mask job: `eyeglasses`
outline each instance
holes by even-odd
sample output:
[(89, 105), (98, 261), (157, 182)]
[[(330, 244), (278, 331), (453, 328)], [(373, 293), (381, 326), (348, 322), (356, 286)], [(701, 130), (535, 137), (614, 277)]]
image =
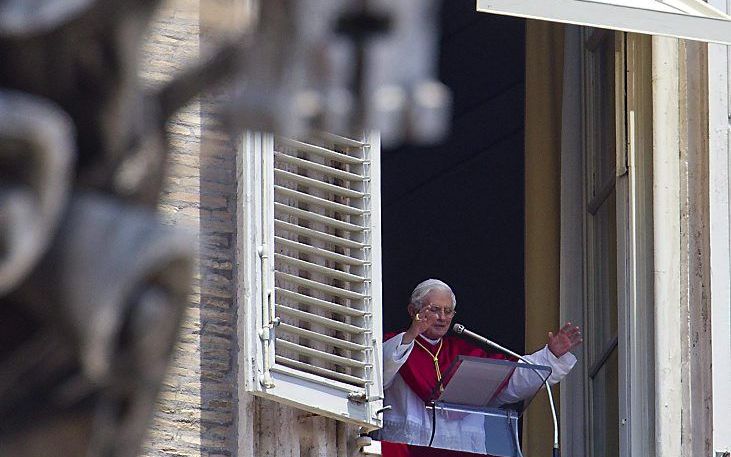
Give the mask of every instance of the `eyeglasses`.
[(428, 311), (435, 314), (439, 314), (440, 313), (446, 317), (452, 317), (456, 314), (456, 310), (455, 309), (451, 307), (449, 308), (445, 308), (434, 305), (429, 305), (425, 307)]

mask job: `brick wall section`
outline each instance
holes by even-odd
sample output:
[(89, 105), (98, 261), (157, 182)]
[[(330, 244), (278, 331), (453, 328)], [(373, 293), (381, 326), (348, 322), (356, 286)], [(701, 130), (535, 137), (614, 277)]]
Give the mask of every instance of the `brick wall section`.
[[(185, 107), (171, 121), (168, 128), (171, 144), (168, 175), (160, 204), (160, 212), (165, 221), (191, 233), (198, 246), (197, 273), (179, 338), (142, 453), (146, 457), (196, 456), (205, 457), (239, 456), (243, 457), (286, 456), (346, 457), (352, 453), (351, 442), (358, 431), (353, 427), (241, 392), (241, 398), (237, 398), (235, 279), (236, 217), (236, 151), (240, 146), (240, 138), (232, 139), (218, 128), (213, 117), (213, 102), (205, 96)], [(143, 52), (141, 70), (144, 83), (151, 88), (158, 87), (190, 63), (198, 60), (200, 52), (217, 39), (199, 25), (214, 16), (218, 26), (236, 28), (246, 23), (246, 16), (239, 13), (248, 0), (219, 0), (207, 3), (196, 0), (168, 0), (157, 14)], [(231, 15), (214, 14), (223, 11)]]
[[(189, 231), (198, 244), (197, 273), (178, 341), (143, 451), (144, 456), (234, 456), (235, 436), (234, 418), (236, 385), (233, 363), (235, 324), (232, 277), (235, 229), (235, 144), (224, 134), (218, 133), (211, 117), (210, 103), (203, 98), (189, 104), (172, 119), (168, 127), (171, 143), (168, 176), (160, 203), (160, 212), (165, 221)], [(158, 87), (191, 62), (198, 60), (200, 48), (199, 2), (194, 0), (167, 1), (157, 14), (143, 53), (141, 69), (143, 79), (150, 88)]]

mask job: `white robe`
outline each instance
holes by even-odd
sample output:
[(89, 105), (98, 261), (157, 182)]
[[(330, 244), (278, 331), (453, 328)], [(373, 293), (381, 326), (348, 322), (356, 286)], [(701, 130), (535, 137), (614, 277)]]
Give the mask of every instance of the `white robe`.
[[(405, 382), (398, 372), (409, 356), (414, 347), (414, 342), (402, 344), (403, 332), (383, 343), (383, 363), (385, 398), (383, 403), (392, 407), (384, 413), (384, 425), (379, 438), (388, 441), (427, 446), (431, 437), (432, 411), (425, 408), (424, 402)], [(457, 415), (438, 410), (436, 416), (436, 430), (432, 446), (442, 448), (485, 454), (484, 417), (477, 414)], [(513, 403), (531, 396), (542, 384), (541, 380), (529, 370), (517, 370), (511, 377), (509, 383), (499, 396), (502, 403)], [(525, 357), (530, 362), (551, 367), (552, 371), (549, 381), (550, 386), (557, 383), (570, 371), (576, 362), (575, 356), (569, 352), (558, 358), (545, 346), (538, 351)], [(436, 345), (438, 341), (426, 340)]]

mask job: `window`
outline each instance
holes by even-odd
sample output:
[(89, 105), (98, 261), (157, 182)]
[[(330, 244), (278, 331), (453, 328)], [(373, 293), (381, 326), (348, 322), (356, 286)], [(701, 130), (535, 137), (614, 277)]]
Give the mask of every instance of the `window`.
[(654, 455), (654, 381), (653, 186), (653, 114), (651, 68), (651, 39), (647, 36), (584, 28), (582, 36), (583, 99), (584, 183), (585, 243), (584, 326), (587, 332), (584, 348), (585, 372), (585, 423), (570, 420), (571, 430), (586, 428), (585, 444), (586, 455), (597, 457), (644, 455)]
[(326, 134), (303, 141), (248, 132), (241, 162), (241, 190), (243, 205), (239, 226), (242, 230), (239, 268), (244, 268), (242, 327), (248, 333), (243, 337), (246, 355), (246, 388), (253, 393), (282, 401), (297, 407), (371, 428), (381, 426), (377, 412), (382, 406), (382, 388), (380, 379), (381, 297), (380, 287), (379, 142), (376, 133), (360, 139), (352, 139)]

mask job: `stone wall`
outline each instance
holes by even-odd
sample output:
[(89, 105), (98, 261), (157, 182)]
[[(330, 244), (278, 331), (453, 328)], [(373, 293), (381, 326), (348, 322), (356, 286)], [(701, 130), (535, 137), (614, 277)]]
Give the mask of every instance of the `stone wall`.
[[(234, 287), (232, 280), (235, 228), (235, 142), (216, 130), (208, 99), (204, 96), (184, 108), (171, 121), (168, 128), (171, 140), (168, 177), (160, 203), (160, 212), (166, 221), (191, 232), (198, 245), (198, 268), (193, 290), (176, 348), (144, 449), (144, 456), (234, 456), (235, 436), (234, 418), (236, 383), (234, 364), (235, 309), (233, 305)], [(199, 1), (178, 0), (165, 3), (155, 21), (142, 58), (141, 73), (150, 88), (158, 87), (191, 62), (199, 59), (201, 30)]]

